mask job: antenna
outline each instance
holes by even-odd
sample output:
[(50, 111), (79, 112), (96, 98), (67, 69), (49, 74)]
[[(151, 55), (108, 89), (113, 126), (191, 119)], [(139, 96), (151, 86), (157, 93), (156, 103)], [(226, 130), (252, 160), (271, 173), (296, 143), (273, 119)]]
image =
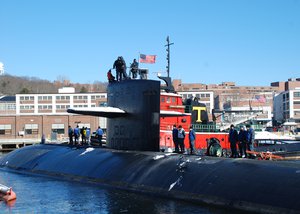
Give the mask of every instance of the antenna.
[(167, 64), (166, 68), (167, 72), (167, 77), (169, 77), (170, 69), (170, 45), (172, 45), (175, 43), (170, 43), (169, 36), (167, 36), (166, 42), (167, 40), (167, 45), (164, 46), (168, 48), (166, 49), (167, 53)]

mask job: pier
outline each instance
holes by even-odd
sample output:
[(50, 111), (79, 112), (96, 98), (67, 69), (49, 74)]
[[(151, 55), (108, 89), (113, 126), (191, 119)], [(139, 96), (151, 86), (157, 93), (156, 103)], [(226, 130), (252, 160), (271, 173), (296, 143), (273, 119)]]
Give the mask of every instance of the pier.
[(0, 151), (6, 151), (6, 152), (15, 150), (16, 149), (27, 146), (35, 144), (39, 144), (40, 143), (40, 139), (0, 139)]

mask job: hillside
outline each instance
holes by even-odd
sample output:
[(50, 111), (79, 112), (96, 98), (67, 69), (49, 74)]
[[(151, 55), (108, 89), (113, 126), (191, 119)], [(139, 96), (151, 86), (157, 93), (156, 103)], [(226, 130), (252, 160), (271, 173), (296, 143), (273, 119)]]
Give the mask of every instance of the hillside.
[(88, 84), (72, 83), (67, 80), (59, 80), (52, 82), (45, 80), (40, 79), (33, 77), (21, 77), (8, 75), (0, 76), (0, 94), (7, 95), (23, 94), (36, 93), (57, 93), (59, 88), (68, 86), (69, 87), (74, 87), (76, 92), (106, 92), (107, 83), (103, 83), (96, 80), (93, 84)]

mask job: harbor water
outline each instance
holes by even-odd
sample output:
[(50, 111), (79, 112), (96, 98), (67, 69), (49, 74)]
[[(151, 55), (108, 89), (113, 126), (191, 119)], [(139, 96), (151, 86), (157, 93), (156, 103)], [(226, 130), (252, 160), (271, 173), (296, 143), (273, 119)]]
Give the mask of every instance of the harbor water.
[[(111, 187), (107, 187), (76, 182), (41, 176), (6, 171), (0, 168), (0, 183), (7, 186), (12, 187), (17, 196), (16, 201), (8, 204), (0, 200), (0, 213), (151, 213), (170, 213), (174, 214), (178, 213), (218, 213), (222, 214), (227, 212), (224, 210), (206, 206), (189, 203), (181, 201), (134, 193), (116, 189)], [(0, 157), (5, 154), (0, 153)]]

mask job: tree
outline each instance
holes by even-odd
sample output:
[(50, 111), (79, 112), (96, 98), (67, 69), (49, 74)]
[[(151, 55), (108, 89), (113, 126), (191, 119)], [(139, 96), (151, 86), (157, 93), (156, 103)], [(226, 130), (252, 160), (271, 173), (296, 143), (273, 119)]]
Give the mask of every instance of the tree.
[(30, 92), (29, 89), (25, 88), (24, 88), (18, 93), (23, 94), (28, 94)]
[(80, 90), (80, 93), (87, 93), (88, 91), (88, 89), (86, 87), (82, 86)]

